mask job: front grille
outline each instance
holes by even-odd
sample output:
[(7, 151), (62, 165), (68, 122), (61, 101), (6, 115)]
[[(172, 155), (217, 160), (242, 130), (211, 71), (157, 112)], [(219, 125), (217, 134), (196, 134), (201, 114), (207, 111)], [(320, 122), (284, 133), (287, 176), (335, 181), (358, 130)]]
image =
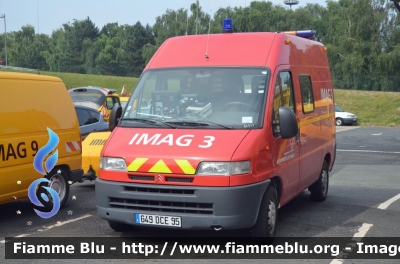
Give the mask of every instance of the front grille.
[(213, 215), (213, 204), (209, 203), (200, 203), (178, 202), (154, 201), (146, 200), (128, 199), (116, 198), (110, 197), (110, 207), (115, 208), (121, 208), (126, 209), (147, 211), (154, 212), (172, 212), (177, 213), (198, 214), (202, 214)]
[(192, 178), (184, 178), (170, 177), (166, 177), (166, 181), (169, 182), (181, 182), (192, 183), (194, 179)]
[(142, 187), (138, 187), (124, 186), (124, 190), (127, 191), (132, 192), (151, 193), (170, 194), (178, 194), (193, 195), (195, 191), (194, 190), (186, 189), (178, 189), (158, 188), (154, 188)]
[(150, 181), (154, 181), (154, 176), (141, 176), (133, 175), (129, 175), (129, 177), (131, 180), (135, 180)]

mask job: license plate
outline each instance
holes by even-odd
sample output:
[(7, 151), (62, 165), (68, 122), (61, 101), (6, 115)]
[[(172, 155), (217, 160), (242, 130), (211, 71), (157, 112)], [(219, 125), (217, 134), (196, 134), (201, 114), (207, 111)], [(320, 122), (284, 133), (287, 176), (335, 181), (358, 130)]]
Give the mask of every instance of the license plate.
[(181, 217), (165, 216), (157, 215), (139, 214), (135, 214), (135, 220), (136, 224), (157, 225), (164, 226), (181, 227)]

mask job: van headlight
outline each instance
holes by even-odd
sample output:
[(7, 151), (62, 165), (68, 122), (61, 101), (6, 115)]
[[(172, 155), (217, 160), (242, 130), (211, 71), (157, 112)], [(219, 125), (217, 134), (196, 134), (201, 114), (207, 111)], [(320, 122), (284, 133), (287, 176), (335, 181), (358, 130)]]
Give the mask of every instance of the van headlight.
[(196, 175), (223, 175), (227, 176), (232, 175), (245, 174), (250, 172), (250, 161), (242, 161), (238, 162), (201, 162), (199, 165)]
[(126, 167), (126, 163), (124, 159), (120, 158), (102, 157), (101, 156), (100, 165), (100, 169), (106, 170), (117, 171), (127, 171)]

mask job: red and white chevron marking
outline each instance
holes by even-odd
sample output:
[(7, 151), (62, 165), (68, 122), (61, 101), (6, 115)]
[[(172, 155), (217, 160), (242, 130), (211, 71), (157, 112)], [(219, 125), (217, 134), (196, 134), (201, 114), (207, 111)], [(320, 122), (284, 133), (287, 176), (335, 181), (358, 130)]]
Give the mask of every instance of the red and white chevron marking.
[(69, 152), (80, 151), (81, 149), (81, 147), (78, 141), (74, 141), (70, 142), (66, 142), (66, 151)]
[(102, 110), (102, 114), (103, 118), (107, 118), (108, 116), (106, 106), (103, 106)]
[(110, 90), (106, 88), (102, 88), (102, 90), (106, 91), (108, 94)]

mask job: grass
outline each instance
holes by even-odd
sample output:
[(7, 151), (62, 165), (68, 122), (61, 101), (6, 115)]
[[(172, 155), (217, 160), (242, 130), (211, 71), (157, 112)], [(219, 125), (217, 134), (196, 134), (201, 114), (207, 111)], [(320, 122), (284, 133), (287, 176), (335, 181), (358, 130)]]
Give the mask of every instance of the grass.
[(373, 126), (396, 127), (400, 127), (400, 92), (387, 92), (367, 91), (345, 90), (335, 89), (335, 102), (345, 111), (355, 114), (358, 117), (360, 126)]
[[(122, 88), (125, 84), (127, 89), (128, 93), (132, 92), (139, 78), (131, 77), (108, 76), (102, 75), (81, 74), (71, 73), (49, 72), (44, 71), (39, 73), (42, 75), (54, 76), (60, 78), (65, 84), (69, 88), (73, 87), (88, 86), (97, 86), (106, 88), (115, 89), (119, 94), (122, 90)], [(22, 72), (32, 74), (38, 74), (34, 71), (23, 71), (0, 69), (0, 71), (9, 71)]]
[[(396, 127), (400, 127), (400, 93), (396, 92), (382, 92), (370, 91), (348, 90), (335, 89), (335, 101), (341, 108), (348, 112), (354, 113), (359, 119), (358, 123), (362, 126), (373, 126)], [(123, 86), (126, 85), (128, 92), (132, 92), (134, 87), (136, 84), (138, 79), (133, 77), (123, 77), (83, 74), (48, 72), (40, 72), (40, 74), (58, 77), (63, 80), (67, 87), (92, 86), (97, 86), (115, 89), (119, 94), (121, 91)], [(29, 71), (25, 73), (36, 74), (38, 72), (31, 72)], [(0, 71), (8, 71), (10, 70), (0, 69)]]

